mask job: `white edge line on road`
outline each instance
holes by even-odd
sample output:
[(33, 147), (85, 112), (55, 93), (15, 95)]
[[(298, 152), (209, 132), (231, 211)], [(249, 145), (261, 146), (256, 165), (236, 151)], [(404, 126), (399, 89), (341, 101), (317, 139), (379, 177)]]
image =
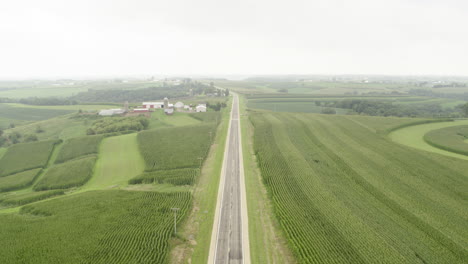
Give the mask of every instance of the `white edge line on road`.
[(217, 242), (219, 233), (220, 225), (220, 217), (222, 205), (222, 201), (224, 197), (224, 190), (226, 170), (227, 159), (230, 140), (232, 117), (233, 117), (234, 97), (232, 103), (230, 116), (227, 135), (226, 138), (224, 154), (220, 180), (218, 191), (218, 195), (214, 221), (213, 225), (208, 262), (209, 263), (215, 263), (217, 251)]
[(238, 120), (239, 118), (238, 125), (239, 161), (239, 169), (240, 181), (241, 187), (240, 185), (241, 199), (241, 217), (242, 237), (243, 264), (251, 264), (250, 253), (250, 246), (248, 224), (248, 213), (246, 197), (246, 189), (245, 182), (243, 153), (241, 124), (240, 115), (241, 117), (240, 108), (240, 101), (238, 96)]

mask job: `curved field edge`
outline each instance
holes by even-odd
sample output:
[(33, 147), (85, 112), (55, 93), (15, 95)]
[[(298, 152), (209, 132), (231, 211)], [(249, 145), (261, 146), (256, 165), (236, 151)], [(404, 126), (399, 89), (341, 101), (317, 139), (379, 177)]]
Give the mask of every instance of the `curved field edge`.
[(422, 124), (412, 125), (406, 126), (402, 128), (394, 130), (390, 133), (388, 135), (392, 141), (404, 145), (421, 150), (431, 152), (461, 159), (468, 160), (468, 156), (463, 155), (455, 153), (435, 147), (427, 143), (424, 139), (424, 135), (430, 131), (434, 130), (448, 127), (464, 125), (468, 125), (468, 120), (456, 120), (458, 121), (446, 122), (442, 122)]
[(301, 263), (377, 263), (384, 259), (390, 263), (449, 263), (462, 263), (467, 256), (465, 244), (466, 224), (464, 220), (462, 196), (468, 182), (465, 173), (467, 165), (462, 161), (428, 153), (419, 153), (391, 142), (385, 137), (368, 131), (344, 116), (328, 117), (322, 115), (266, 113), (254, 116), (255, 134), (255, 148), (264, 181), (275, 206), (275, 213), (288, 236), (291, 248)]
[[(466, 140), (467, 140), (466, 136), (461, 134), (457, 134), (457, 130), (466, 129), (468, 130), (468, 126), (455, 126), (453, 127), (448, 127), (442, 128), (435, 130), (430, 131), (425, 134), (423, 138), (425, 142), (434, 147), (444, 150), (467, 156), (468, 156), (468, 144), (466, 144)], [(449, 134), (443, 134), (447, 132)], [(458, 138), (453, 138), (458, 136)]]

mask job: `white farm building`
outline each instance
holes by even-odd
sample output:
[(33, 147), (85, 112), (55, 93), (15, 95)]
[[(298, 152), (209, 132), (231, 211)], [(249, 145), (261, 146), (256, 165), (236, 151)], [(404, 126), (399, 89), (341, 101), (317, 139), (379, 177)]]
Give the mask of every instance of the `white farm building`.
[(123, 109), (104, 109), (106, 110), (101, 110), (99, 113), (100, 116), (109, 116), (123, 114), (125, 113), (125, 110)]
[(196, 106), (196, 112), (207, 112), (207, 108), (205, 104), (200, 104)]
[(143, 108), (147, 108), (148, 109), (152, 108), (157, 109), (164, 108), (164, 102), (143, 102)]

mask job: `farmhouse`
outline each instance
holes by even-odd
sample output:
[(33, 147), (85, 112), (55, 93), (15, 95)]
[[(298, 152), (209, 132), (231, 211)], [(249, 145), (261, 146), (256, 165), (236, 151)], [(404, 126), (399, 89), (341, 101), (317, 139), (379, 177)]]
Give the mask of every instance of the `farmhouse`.
[(196, 106), (196, 112), (207, 112), (207, 109), (206, 104), (200, 104)]
[(157, 109), (164, 108), (164, 102), (143, 102), (143, 108), (152, 109), (150, 108)]

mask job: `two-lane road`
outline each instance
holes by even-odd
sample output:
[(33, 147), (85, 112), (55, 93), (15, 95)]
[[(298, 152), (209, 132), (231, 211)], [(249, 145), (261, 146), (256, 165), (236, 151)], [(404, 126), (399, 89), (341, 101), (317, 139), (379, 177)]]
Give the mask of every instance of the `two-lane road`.
[(250, 257), (248, 235), (247, 208), (246, 201), (244, 177), (241, 141), (239, 107), (239, 100), (237, 94), (234, 94), (232, 109), (226, 144), (222, 171), (218, 194), (218, 201), (215, 216), (209, 258), (209, 264), (239, 263), (250, 264)]

